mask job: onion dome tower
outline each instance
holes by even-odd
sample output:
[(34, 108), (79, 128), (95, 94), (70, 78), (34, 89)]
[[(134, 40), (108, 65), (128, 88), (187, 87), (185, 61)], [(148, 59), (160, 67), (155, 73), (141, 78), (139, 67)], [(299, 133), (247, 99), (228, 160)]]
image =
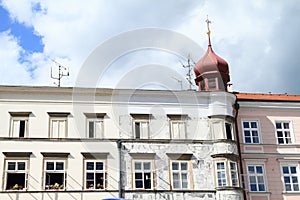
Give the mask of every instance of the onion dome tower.
[(212, 22), (207, 19), (206, 21), (207, 25), (208, 33), (207, 31), (208, 37), (208, 48), (205, 54), (196, 64), (194, 68), (195, 76), (196, 76), (195, 81), (199, 91), (227, 91), (227, 84), (230, 80), (228, 65), (228, 63), (223, 59), (214, 53), (213, 49), (212, 48), (210, 37), (210, 31), (209, 24)]

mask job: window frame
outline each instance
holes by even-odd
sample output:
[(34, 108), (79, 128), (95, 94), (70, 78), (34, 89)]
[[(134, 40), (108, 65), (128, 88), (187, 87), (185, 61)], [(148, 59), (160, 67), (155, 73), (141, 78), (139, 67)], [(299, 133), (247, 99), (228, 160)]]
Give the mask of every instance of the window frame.
[[(187, 135), (186, 120), (182, 120), (170, 119), (170, 123), (169, 121), (170, 127), (170, 138), (173, 139), (187, 139)], [(174, 127), (174, 123), (177, 123), (178, 125), (178, 131), (182, 130), (179, 127), (179, 123), (182, 124), (183, 124), (183, 128), (184, 132), (183, 134), (179, 134), (181, 133), (179, 132), (178, 138), (175, 138)], [(183, 136), (183, 137), (180, 136), (184, 135)]]
[[(294, 136), (292, 126), (292, 121), (290, 120), (275, 120), (274, 123), (275, 130), (276, 144), (281, 145), (285, 145), (294, 144)], [(284, 143), (279, 143), (278, 138), (279, 140), (278, 134), (278, 130), (276, 126), (277, 123), (280, 123), (283, 128), (279, 129), (280, 130), (283, 132), (286, 130), (289, 130), (290, 136), (290, 138), (289, 136), (291, 142), (289, 143), (286, 142), (287, 137), (284, 136), (284, 132), (282, 136), (282, 137), (279, 138), (283, 138)], [(283, 124), (285, 123), (288, 123), (289, 127), (289, 129), (285, 129)]]
[[(106, 160), (104, 159), (84, 159), (84, 190), (106, 190), (107, 188), (107, 171)], [(98, 184), (96, 182), (96, 173), (103, 173), (103, 188), (96, 188)], [(93, 173), (94, 175), (94, 180), (93, 178), (94, 183), (92, 187), (94, 188), (88, 188), (87, 183), (87, 173)], [(88, 170), (87, 167), (87, 163), (94, 163), (94, 169), (92, 170)], [(101, 170), (97, 170), (96, 167), (96, 163), (102, 163), (103, 169)]]
[[(170, 182), (171, 180), (170, 186), (172, 190), (189, 190), (191, 187), (192, 186), (191, 179), (192, 174), (191, 171), (192, 170), (190, 166), (191, 161), (189, 160), (170, 160)], [(178, 173), (179, 175), (179, 187), (177, 188), (174, 187), (174, 173)], [(185, 189), (183, 186), (182, 176), (184, 173), (186, 173), (186, 177), (187, 183), (186, 181), (187, 186)], [(178, 163), (178, 167), (179, 166), (178, 170), (174, 170), (173, 167), (173, 163)], [(181, 165), (182, 163), (186, 163), (187, 168), (186, 170), (182, 170), (181, 167), (182, 167)]]
[[(268, 189), (267, 188), (266, 171), (265, 166), (263, 163), (246, 163), (247, 178), (248, 182), (248, 186), (249, 192), (254, 192), (264, 193), (267, 192)], [(262, 174), (260, 174), (256, 173), (252, 174), (249, 173), (249, 166), (251, 166), (255, 168), (255, 171), (257, 171), (256, 167), (260, 166), (261, 168), (262, 166)], [(259, 191), (259, 187), (258, 178), (256, 177), (260, 176), (263, 177), (263, 183), (264, 189), (263, 191)], [(250, 176), (254, 176), (255, 178), (255, 180), (256, 190), (254, 190), (252, 191), (251, 186)]]
[[(132, 124), (133, 129), (133, 133), (134, 139), (150, 139), (150, 125), (149, 120), (145, 119), (133, 119), (133, 126)], [(147, 127), (147, 133), (144, 134), (142, 133), (143, 131), (141, 124), (144, 123), (145, 123)], [(136, 127), (136, 123), (140, 123), (139, 128), (139, 137), (137, 137)], [(142, 136), (143, 135), (143, 138)]]
[[(299, 192), (300, 190), (300, 184), (299, 179), (300, 175), (299, 170), (299, 163), (291, 162), (282, 162), (284, 163), (280, 163), (281, 173), (281, 177), (284, 190), (284, 192), (291, 193), (295, 192)], [(286, 176), (288, 176), (290, 181), (291, 189), (292, 190), (287, 190), (286, 187), (285, 179), (285, 175), (284, 172), (283, 167), (288, 167), (289, 169), (289, 174), (287, 175)], [(294, 167), (295, 167), (296, 171), (295, 177), (296, 175), (297, 179), (298, 190), (294, 190), (294, 184), (292, 179), (293, 173), (290, 173), (291, 169), (289, 168)]]
[[(239, 173), (238, 162), (237, 161), (225, 158), (218, 158), (214, 160), (215, 179), (215, 186), (219, 188), (226, 187), (240, 187), (240, 180)], [(219, 184), (219, 175), (218, 177), (219, 172), (220, 172), (225, 175), (225, 177), (221, 177), (221, 180), (226, 180), (225, 181), (225, 185), (223, 185), (223, 181), (222, 181), (222, 185)], [(224, 165), (224, 169), (218, 169), (218, 163), (222, 163)], [(236, 181), (236, 184), (234, 184), (233, 177), (233, 173), (234, 173)], [(233, 169), (231, 168), (231, 164), (233, 164), (235, 165), (235, 169)]]
[[(241, 120), (241, 124), (243, 135), (243, 140), (244, 144), (251, 144), (255, 145), (258, 144), (262, 144), (261, 131), (260, 127), (260, 123), (259, 120), (255, 119), (243, 119)], [(257, 126), (256, 130), (255, 128), (249, 127), (250, 128), (245, 128), (244, 126), (244, 122), (249, 123), (251, 127), (251, 122), (255, 122)], [(258, 141), (258, 143), (254, 143), (253, 140), (253, 136), (252, 131), (257, 131), (258, 137), (257, 135)], [(250, 143), (246, 142), (245, 130), (246, 131), (250, 131), (250, 136), (249, 136), (251, 141)]]
[[(24, 138), (28, 137), (29, 127), (29, 116), (11, 116), (10, 122), (10, 126), (9, 137), (15, 138)], [(25, 121), (24, 128), (24, 134), (23, 132), (24, 136), (22, 137), (20, 135), (20, 131), (21, 121)], [(14, 135), (14, 121), (18, 121), (18, 135)]]
[[(88, 138), (92, 139), (92, 138), (96, 139), (100, 139), (104, 138), (104, 119), (102, 118), (96, 118), (92, 117), (94, 118), (87, 117), (86, 120), (86, 138)], [(97, 135), (96, 130), (96, 126), (95, 122), (100, 122), (101, 129), (99, 135)], [(93, 121), (93, 127), (94, 125), (93, 131), (94, 129), (93, 136), (94, 137), (90, 137), (90, 133), (89, 130), (90, 126), (89, 126), (91, 121), (92, 123)]]
[[(49, 120), (49, 138), (67, 138), (68, 136), (68, 117), (50, 117)], [(58, 121), (60, 122), (64, 121), (65, 125), (64, 132), (62, 135), (62, 136), (60, 135), (62, 134), (58, 133), (58, 137), (53, 137), (54, 130), (53, 129), (53, 123), (54, 121)]]
[[(6, 191), (18, 190), (23, 191), (27, 191), (28, 189), (29, 168), (29, 159), (19, 158), (8, 158), (4, 160), (4, 169), (3, 190)], [(21, 189), (20, 186), (18, 188), (14, 188), (14, 185), (12, 189), (7, 189), (8, 185), (8, 173), (17, 174), (23, 174), (24, 172), (24, 185)], [(25, 164), (25, 168), (24, 170), (20, 170), (16, 169), (16, 166), (17, 168), (19, 162), (24, 162)], [(9, 170), (8, 168), (8, 164), (9, 162), (13, 162), (15, 163), (15, 170)]]
[[(154, 167), (153, 160), (145, 160), (139, 159), (135, 159), (133, 160), (132, 161), (132, 184), (134, 189), (137, 190), (152, 190), (154, 187)], [(136, 187), (136, 181), (137, 181), (136, 177), (136, 173), (142, 173), (142, 179), (137, 179), (140, 180), (141, 180), (143, 184), (143, 187), (141, 188)], [(145, 173), (150, 173), (150, 183), (151, 187), (149, 188), (145, 188)], [(150, 168), (149, 170), (145, 170), (144, 167), (144, 163), (150, 163)], [(140, 170), (135, 168), (136, 165), (134, 164), (139, 163), (137, 162), (141, 163), (141, 168)]]
[[(59, 158), (48, 158), (43, 160), (43, 189), (44, 191), (53, 190), (66, 190), (67, 186), (67, 159)], [(51, 188), (51, 185), (47, 185), (46, 183), (47, 179), (47, 173), (54, 173), (52, 174), (59, 173), (63, 173), (63, 188), (61, 188), (60, 189), (61, 185), (58, 186), (59, 188), (55, 188), (54, 184)], [(61, 162), (65, 164), (63, 164), (64, 168), (63, 170), (56, 170), (58, 169), (51, 170), (47, 170), (47, 163), (50, 162), (54, 162), (54, 167), (56, 167), (56, 163)], [(49, 188), (46, 187), (48, 186)]]

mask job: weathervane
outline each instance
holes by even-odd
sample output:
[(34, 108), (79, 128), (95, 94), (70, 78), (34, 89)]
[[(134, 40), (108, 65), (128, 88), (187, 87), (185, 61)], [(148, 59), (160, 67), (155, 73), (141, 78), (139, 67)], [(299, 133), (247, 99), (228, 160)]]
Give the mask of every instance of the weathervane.
[(57, 77), (53, 76), (52, 71), (52, 66), (51, 69), (51, 78), (57, 80), (58, 80), (57, 84), (56, 82), (53, 83), (59, 87), (61, 86), (61, 79), (65, 76), (69, 76), (69, 70), (65, 67), (56, 61), (52, 59), (50, 60), (55, 63), (58, 67), (58, 75)]
[(211, 22), (208, 18), (208, 14), (207, 17), (207, 18), (205, 22), (207, 23), (207, 30), (208, 28), (207, 35), (208, 35), (209, 47), (211, 45), (210, 34), (211, 33), (209, 25)]

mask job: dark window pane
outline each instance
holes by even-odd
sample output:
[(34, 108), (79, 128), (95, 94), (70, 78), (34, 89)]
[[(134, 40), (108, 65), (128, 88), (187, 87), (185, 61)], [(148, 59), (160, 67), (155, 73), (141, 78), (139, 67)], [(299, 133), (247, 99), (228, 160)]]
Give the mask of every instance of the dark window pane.
[(179, 164), (177, 163), (172, 163), (172, 170), (179, 170)]
[(233, 139), (232, 136), (232, 131), (231, 124), (227, 123), (225, 123), (226, 130), (226, 134), (227, 138), (228, 139), (232, 140)]
[(297, 172), (296, 167), (290, 167), (291, 172), (292, 174), (296, 174)]
[(26, 121), (22, 120), (20, 122), (19, 136), (20, 137), (24, 137), (25, 133), (25, 122)]
[(142, 179), (142, 173), (135, 173), (135, 179)]
[(282, 128), (281, 123), (278, 123), (277, 121), (276, 125), (276, 129), (281, 129)]
[(54, 162), (47, 162), (46, 165), (46, 170), (54, 170)]
[(249, 128), (249, 122), (243, 122), (243, 127), (245, 128)]
[[(25, 186), (25, 173), (7, 173), (6, 188), (6, 190), (13, 190), (11, 189), (18, 190), (22, 190)], [(17, 187), (16, 188), (16, 183), (19, 186)]]
[(245, 140), (246, 143), (251, 143), (251, 138), (250, 137), (246, 137)]
[(277, 131), (277, 137), (283, 137), (283, 132), (281, 131)]
[(140, 180), (136, 180), (135, 183), (135, 187), (138, 188), (143, 188), (143, 182)]
[(56, 165), (56, 170), (64, 170), (64, 163), (62, 162), (57, 162)]
[(256, 172), (260, 174), (264, 173), (263, 172), (263, 168), (261, 166), (257, 166), (256, 168)]
[(257, 123), (255, 122), (251, 122), (251, 128), (257, 128)]
[(245, 137), (246, 136), (250, 136), (251, 135), (249, 130), (245, 131), (244, 132)]
[(103, 170), (103, 162), (96, 162), (96, 170)]
[(259, 184), (258, 187), (259, 187), (259, 191), (265, 191), (265, 186), (263, 184)]
[(89, 121), (89, 130), (88, 128), (89, 132), (89, 138), (94, 138), (94, 122), (93, 121)]
[(282, 166), (283, 172), (284, 174), (288, 174), (289, 172), (289, 167), (284, 166), (283, 168)]
[(285, 123), (283, 124), (285, 129), (289, 129), (289, 123)]
[(16, 164), (15, 162), (8, 162), (8, 164), (7, 169), (10, 170), (15, 170)]
[(278, 138), (278, 142), (279, 144), (283, 144), (284, 142), (283, 138)]
[(25, 170), (25, 162), (18, 162), (18, 170)]
[(135, 135), (136, 139), (140, 139), (140, 123), (139, 122), (135, 122)]
[(89, 180), (94, 180), (94, 173), (87, 173), (87, 177), (85, 177)]
[(87, 162), (86, 165), (87, 170), (94, 170), (94, 162)]

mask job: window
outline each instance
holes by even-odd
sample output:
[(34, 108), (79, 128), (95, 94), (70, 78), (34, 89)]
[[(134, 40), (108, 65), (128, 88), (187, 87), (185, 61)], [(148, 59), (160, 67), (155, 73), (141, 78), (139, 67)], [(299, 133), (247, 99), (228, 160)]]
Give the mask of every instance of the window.
[(171, 138), (174, 139), (186, 139), (186, 137), (185, 122), (183, 121), (177, 121), (171, 120)]
[(14, 118), (13, 120), (12, 118), (11, 124), (12, 122), (11, 127), (11, 137), (25, 137), (27, 134), (27, 126), (28, 120), (26, 119), (18, 119)]
[(97, 119), (89, 119), (87, 120), (88, 126), (88, 138), (103, 138), (103, 120)]
[(10, 137), (24, 137), (28, 136), (28, 123), (29, 115), (32, 113), (30, 112), (9, 112), (9, 113), (11, 116), (10, 133)]
[(189, 178), (190, 180), (189, 173), (189, 161), (172, 161), (171, 164), (171, 168), (172, 184), (172, 188), (175, 189), (188, 189), (189, 187)]
[(290, 123), (288, 122), (275, 122), (276, 129), (277, 139), (278, 144), (288, 144), (292, 143), (291, 136)]
[(216, 169), (217, 173), (217, 177), (218, 187), (227, 186), (227, 182), (226, 179), (227, 181), (226, 175), (225, 162), (217, 162), (216, 165), (217, 171)]
[(87, 123), (87, 129), (86, 137), (89, 138), (103, 138), (104, 136), (104, 118), (106, 114), (107, 113), (84, 113), (85, 117), (86, 115)]
[(151, 161), (135, 161), (134, 164), (134, 185), (135, 189), (152, 189), (152, 183), (153, 177), (152, 172)]
[(230, 140), (233, 140), (234, 139), (233, 134), (232, 128), (232, 124), (230, 123), (225, 122), (225, 126), (226, 138)]
[(245, 121), (243, 122), (242, 123), (243, 127), (244, 141), (246, 143), (252, 144), (256, 144), (260, 143), (259, 136), (258, 122), (256, 121)]
[(148, 139), (150, 138), (149, 123), (151, 116), (150, 114), (130, 114), (133, 119), (133, 133), (135, 139)]
[(239, 185), (238, 173), (237, 166), (236, 162), (229, 160), (217, 160), (216, 163), (216, 167), (217, 185), (219, 187), (223, 187), (227, 186), (238, 187)]
[(88, 189), (100, 189), (98, 190), (105, 189), (106, 187), (106, 178), (105, 167), (105, 163), (104, 161), (92, 160), (86, 160), (85, 163), (85, 188)]
[(283, 167), (282, 165), (282, 170), (284, 185), (285, 191), (299, 191), (298, 173), (298, 167), (294, 165), (293, 166), (285, 165)]
[(249, 187), (250, 191), (254, 191), (265, 192), (266, 190), (265, 186), (264, 169), (263, 165), (248, 165), (247, 167), (248, 177)]
[(134, 126), (135, 138), (138, 139), (148, 139), (149, 137), (149, 125), (148, 121), (134, 121)]
[(53, 112), (48, 112), (48, 114), (50, 117), (50, 127), (49, 125), (50, 131), (50, 138), (63, 138), (67, 137), (67, 118), (70, 113), (65, 113), (57, 112), (59, 113)]
[(66, 183), (66, 174), (65, 167), (66, 169), (65, 163), (66, 165), (65, 160), (47, 160), (46, 159), (44, 168), (45, 178), (45, 190), (54, 190), (65, 189)]
[(208, 84), (209, 90), (216, 90), (216, 78), (208, 78), (207, 81), (208, 79)]
[(5, 189), (8, 190), (26, 190), (27, 188), (27, 182), (28, 176), (27, 171), (27, 160), (6, 160), (6, 172), (5, 170), (6, 178), (6, 184)]

